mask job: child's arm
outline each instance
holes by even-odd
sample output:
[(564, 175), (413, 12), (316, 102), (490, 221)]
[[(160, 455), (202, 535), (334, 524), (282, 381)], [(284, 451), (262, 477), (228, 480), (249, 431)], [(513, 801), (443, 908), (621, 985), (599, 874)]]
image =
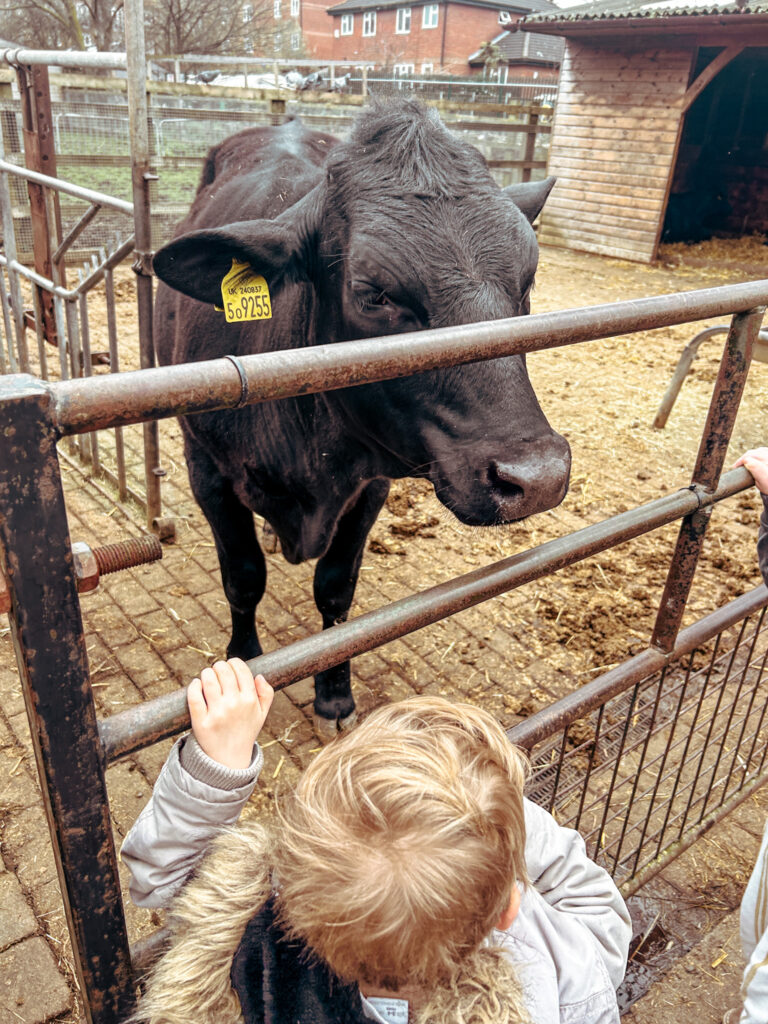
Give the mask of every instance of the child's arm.
[(272, 702), (273, 692), (262, 676), (253, 677), (245, 662), (235, 659), (217, 663), (192, 682), (187, 694), (193, 733), (175, 744), (156, 782), (151, 799), (128, 834), (121, 850), (121, 858), (131, 871), (130, 895), (137, 906), (165, 906), (182, 886), (214, 835), (237, 820), (256, 783), (264, 759), (256, 742)]
[(531, 883), (545, 901), (558, 912), (576, 916), (596, 940), (613, 986), (617, 988), (624, 975), (632, 929), (629, 914), (623, 899), (607, 872), (587, 857), (583, 839), (576, 831), (560, 826), (547, 811), (526, 799), (525, 804), (526, 841), (525, 860)]
[(762, 495), (764, 507), (760, 522), (757, 546), (759, 567), (764, 581), (768, 584), (768, 448), (762, 447), (755, 449), (749, 450), (736, 461), (735, 466), (745, 466), (754, 478), (756, 486)]

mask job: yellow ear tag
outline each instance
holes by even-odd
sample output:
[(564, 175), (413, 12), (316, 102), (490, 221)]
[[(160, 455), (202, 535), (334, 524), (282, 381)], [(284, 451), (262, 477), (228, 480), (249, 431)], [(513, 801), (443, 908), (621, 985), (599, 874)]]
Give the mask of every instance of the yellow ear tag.
[(264, 277), (255, 273), (250, 264), (233, 259), (231, 268), (222, 280), (221, 289), (226, 322), (230, 323), (268, 319), (272, 317), (271, 301), (268, 286)]

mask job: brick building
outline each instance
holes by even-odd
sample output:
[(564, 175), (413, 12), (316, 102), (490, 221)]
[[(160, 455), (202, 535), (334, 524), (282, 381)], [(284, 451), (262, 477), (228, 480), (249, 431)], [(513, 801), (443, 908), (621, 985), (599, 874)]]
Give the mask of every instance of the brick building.
[(527, 14), (555, 10), (554, 5), (546, 0), (443, 0), (437, 3), (421, 0), (406, 5), (400, 0), (344, 0), (327, 9), (331, 20), (326, 51), (323, 43), (315, 53), (322, 58), (391, 67), (402, 74), (440, 72), (464, 74), (470, 73), (469, 56), (499, 34), (500, 23), (511, 24)]
[(333, 23), (327, 14), (328, 8), (337, 0), (299, 0), (299, 20), (305, 51), (309, 56), (319, 59), (331, 59), (333, 47)]

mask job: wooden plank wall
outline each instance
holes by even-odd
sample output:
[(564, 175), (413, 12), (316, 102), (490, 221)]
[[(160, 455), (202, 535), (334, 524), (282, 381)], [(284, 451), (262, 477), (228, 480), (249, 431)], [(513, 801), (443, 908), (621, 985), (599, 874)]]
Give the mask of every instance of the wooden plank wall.
[(558, 176), (558, 182), (543, 211), (539, 236), (541, 242), (642, 262), (653, 260), (682, 121), (678, 106), (688, 85), (694, 50), (622, 49), (615, 39), (612, 46), (592, 46), (568, 38), (563, 63), (550, 148), (549, 173)]

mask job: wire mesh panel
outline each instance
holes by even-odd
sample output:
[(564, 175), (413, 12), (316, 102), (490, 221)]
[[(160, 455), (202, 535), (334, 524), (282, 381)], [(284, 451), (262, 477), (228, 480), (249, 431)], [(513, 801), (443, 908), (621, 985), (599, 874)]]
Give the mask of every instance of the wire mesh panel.
[(768, 746), (768, 673), (768, 621), (766, 611), (768, 592), (764, 592), (764, 606), (738, 623), (717, 632), (695, 650), (601, 701), (587, 715), (575, 715), (531, 749), (532, 773), (528, 795), (553, 812), (559, 822), (581, 831), (591, 856), (607, 868), (628, 893), (734, 805), (760, 779)]

